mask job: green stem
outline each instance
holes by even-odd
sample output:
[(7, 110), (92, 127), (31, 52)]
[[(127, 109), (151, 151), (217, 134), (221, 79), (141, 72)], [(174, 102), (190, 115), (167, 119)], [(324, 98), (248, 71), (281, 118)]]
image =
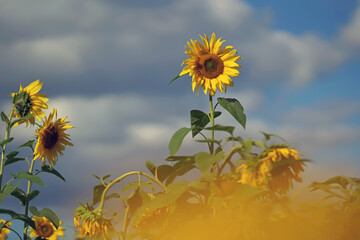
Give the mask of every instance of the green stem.
[[(0, 167), (0, 192), (2, 188), (2, 180), (4, 168), (5, 156), (6, 156), (5, 152), (6, 148), (6, 143), (2, 148), (1, 160)], [(14, 111), (14, 107), (10, 110), (9, 115), (9, 121), (10, 122), (6, 123), (6, 131), (4, 140), (8, 139), (10, 136), (10, 132), (11, 128), (10, 126), (12, 118), (13, 113)]]
[(128, 224), (129, 212), (129, 208), (130, 210), (129, 206), (127, 206), (125, 212), (125, 217), (123, 227), (123, 236), (122, 240), (125, 240), (126, 239), (126, 235)]
[[(211, 127), (214, 127), (214, 111), (212, 97), (209, 93), (209, 99), (210, 115), (210, 121)], [(210, 146), (210, 154), (212, 155), (214, 151), (214, 143), (211, 143)], [(211, 136), (210, 139), (214, 140), (214, 131), (212, 128), (211, 132)]]
[[(26, 193), (25, 210), (25, 216), (28, 216), (29, 206), (29, 201), (28, 197), (30, 194), (32, 183), (31, 181), (28, 181), (27, 191)], [(29, 173), (32, 174), (33, 172), (34, 164), (35, 160), (34, 158), (31, 162), (30, 168), (29, 169)], [(28, 226), (27, 223), (24, 222), (24, 239), (26, 239)]]
[(224, 168), (226, 164), (226, 163), (230, 162), (230, 161), (232, 157), (237, 151), (241, 150), (243, 146), (242, 145), (238, 145), (238, 146), (232, 148), (231, 150), (224, 159), (224, 160), (220, 167), (219, 168), (217, 176), (218, 175), (219, 177)]

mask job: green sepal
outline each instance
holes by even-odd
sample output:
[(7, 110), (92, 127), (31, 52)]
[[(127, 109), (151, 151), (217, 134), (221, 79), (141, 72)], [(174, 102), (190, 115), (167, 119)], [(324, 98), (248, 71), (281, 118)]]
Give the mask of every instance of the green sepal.
[(170, 140), (168, 148), (169, 148), (170, 156), (174, 155), (180, 148), (183, 141), (185, 137), (193, 128), (193, 125), (191, 128), (187, 128), (185, 127), (181, 128), (173, 134), (172, 138)]
[(31, 174), (27, 172), (19, 172), (17, 175), (11, 174), (14, 178), (23, 179), (27, 180), (33, 183), (40, 185), (44, 187), (46, 187), (40, 177), (37, 176), (33, 174)]
[(180, 75), (178, 75), (172, 79), (169, 83), (168, 85), (169, 85), (174, 81), (179, 78), (180, 78)]
[(65, 178), (56, 170), (52, 167), (48, 165), (44, 165), (39, 172), (46, 172), (54, 175), (58, 177), (64, 181), (65, 182), (66, 182)]
[(219, 104), (233, 116), (243, 127), (245, 130), (246, 124), (246, 115), (245, 115), (243, 106), (241, 105), (239, 101), (233, 98), (218, 98), (217, 100)]
[(35, 216), (40, 217), (45, 217), (52, 222), (56, 229), (58, 229), (60, 220), (56, 213), (51, 210), (52, 209), (46, 208), (41, 209), (43, 210), (38, 211), (35, 206), (30, 206), (29, 209), (31, 213)]

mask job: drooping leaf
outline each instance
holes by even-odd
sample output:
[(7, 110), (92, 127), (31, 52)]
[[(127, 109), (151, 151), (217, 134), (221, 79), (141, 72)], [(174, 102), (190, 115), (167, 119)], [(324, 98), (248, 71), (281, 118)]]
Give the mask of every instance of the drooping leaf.
[(10, 138), (4, 139), (4, 140), (0, 142), (0, 144), (2, 147), (13, 140), (15, 138), (11, 137)]
[(264, 136), (265, 139), (264, 139), (266, 143), (269, 139), (270, 140), (271, 137), (275, 137), (280, 139), (281, 140), (286, 143), (286, 140), (280, 136), (279, 135), (266, 133), (262, 131), (260, 131)]
[(157, 167), (155, 171), (158, 179), (162, 182), (172, 173), (173, 173), (174, 170), (172, 166), (168, 165), (161, 165)]
[(19, 186), (20, 182), (18, 182), (15, 186), (10, 183), (6, 184), (1, 193), (0, 194), (0, 205), (2, 201), (7, 197)]
[(218, 98), (217, 100), (219, 104), (233, 116), (243, 127), (245, 130), (246, 124), (246, 116), (244, 112), (244, 108), (242, 106), (239, 101), (233, 98)]
[(193, 127), (189, 128), (184, 127), (175, 132), (171, 139), (169, 143), (169, 147), (170, 154), (171, 156), (175, 154), (179, 149), (180, 148), (183, 141), (183, 140), (188, 133), (193, 129)]
[(29, 141), (17, 147), (18, 148), (24, 147), (28, 147), (32, 149), (33, 149), (33, 143), (36, 141), (34, 140), (29, 140)]
[(33, 174), (31, 174), (27, 172), (20, 172), (15, 176), (16, 175), (12, 175), (16, 178), (20, 179), (24, 179), (32, 182), (33, 183), (40, 185), (44, 187), (46, 187), (40, 177), (37, 176)]
[(100, 202), (103, 192), (105, 188), (106, 187), (102, 184), (100, 184), (95, 186), (94, 185), (93, 192), (93, 204), (95, 204), (99, 202)]
[(18, 188), (17, 188), (10, 194), (13, 196), (19, 199), (20, 200), (20, 204), (23, 206), (25, 206), (26, 202), (26, 194), (22, 189)]
[(226, 126), (218, 125), (219, 124), (212, 126), (214, 127), (210, 127), (204, 128), (207, 130), (222, 131), (228, 132), (231, 136), (232, 135), (235, 128), (232, 126)]
[(66, 181), (64, 177), (56, 170), (52, 167), (48, 165), (43, 165), (40, 171), (41, 172), (46, 172), (54, 175), (58, 177), (64, 181)]

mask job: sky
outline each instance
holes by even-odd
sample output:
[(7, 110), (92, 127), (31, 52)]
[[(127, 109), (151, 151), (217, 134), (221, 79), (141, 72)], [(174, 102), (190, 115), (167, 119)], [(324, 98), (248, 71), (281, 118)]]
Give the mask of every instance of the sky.
[[(146, 159), (161, 164), (168, 155), (168, 143), (172, 135), (178, 128), (190, 126), (189, 113), (193, 108), (208, 112), (208, 98), (200, 92), (198, 96), (191, 89), (191, 77), (185, 76), (168, 85), (169, 81), (181, 71), (181, 62), (187, 58), (184, 47), (189, 39), (200, 40), (199, 34), (211, 35), (213, 31), (225, 40), (224, 44), (234, 46), (242, 60), (238, 63), (242, 66), (239, 77), (233, 79), (234, 87), (215, 97), (228, 97), (238, 99), (244, 107), (247, 115), (247, 126), (245, 131), (230, 117), (225, 114), (218, 118), (222, 125), (237, 125), (236, 134), (258, 140), (262, 138), (260, 131), (281, 135), (307, 158), (314, 160), (304, 173), (304, 182), (315, 180), (322, 181), (329, 177), (342, 174), (359, 178), (360, 170), (360, 80), (360, 1), (314, 0), (293, 1), (277, 0), (270, 1), (250, 0), (134, 0), (130, 1), (108, 0), (59, 0), (55, 1), (33, 0), (0, 1), (0, 63), (1, 83), (0, 94), (1, 110), (9, 110), (10, 92), (18, 91), (20, 83), (25, 86), (37, 79), (44, 83), (41, 93), (48, 95), (50, 108), (57, 107), (59, 116), (67, 116), (75, 128), (69, 130), (74, 147), (68, 147), (55, 168), (67, 179), (66, 183), (52, 176), (44, 175), (46, 187), (34, 202), (35, 206), (52, 208), (64, 221), (64, 226), (71, 230), (73, 210), (82, 202), (91, 201), (93, 185), (98, 183), (92, 174), (102, 175), (110, 174), (115, 177), (132, 170), (145, 170)], [(35, 129), (18, 127), (12, 133), (18, 144), (22, 143), (33, 137)], [(199, 146), (188, 136), (178, 154), (193, 154), (199, 151)], [(18, 207), (12, 199), (4, 202), (2, 207)], [(15, 172), (23, 167), (19, 165), (8, 169)], [(2, 135), (4, 126), (0, 125)]]

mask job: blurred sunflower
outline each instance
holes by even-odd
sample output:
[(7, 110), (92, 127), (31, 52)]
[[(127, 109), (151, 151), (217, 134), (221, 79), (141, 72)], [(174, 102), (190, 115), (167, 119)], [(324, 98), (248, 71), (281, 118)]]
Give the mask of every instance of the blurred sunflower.
[(242, 58), (236, 55), (236, 49), (233, 49), (233, 46), (227, 46), (222, 49), (222, 43), (221, 38), (217, 39), (215, 33), (213, 33), (210, 41), (205, 33), (203, 38), (200, 34), (203, 44), (197, 41), (190, 40), (188, 43), (188, 47), (185, 46), (186, 50), (185, 53), (190, 57), (181, 64), (186, 64), (179, 76), (187, 74), (192, 77), (192, 90), (194, 91), (197, 86), (197, 93), (199, 92), (199, 88), (202, 87), (206, 95), (208, 90), (210, 95), (214, 96), (218, 88), (222, 92), (227, 89), (227, 86), (234, 86), (231, 77), (235, 77), (239, 76), (239, 71), (237, 70), (242, 68), (235, 62)]
[(34, 216), (33, 219), (35, 223), (36, 229), (30, 229), (30, 237), (35, 237), (35, 238), (39, 237), (43, 239), (50, 240), (58, 240), (58, 237), (65, 237), (64, 230), (65, 232), (65, 228), (61, 226), (62, 222), (60, 221), (59, 227), (56, 229), (52, 222), (48, 219), (44, 217), (38, 217)]
[(19, 93), (10, 93), (13, 98), (13, 103), (15, 107), (15, 112), (12, 117), (21, 118), (26, 116), (30, 114), (34, 115), (29, 118), (30, 119), (23, 120), (13, 125), (16, 126), (22, 123), (26, 122), (27, 127), (29, 123), (33, 125), (35, 124), (35, 116), (41, 122), (41, 118), (45, 116), (45, 113), (41, 110), (46, 108), (47, 110), (48, 106), (45, 102), (49, 101), (46, 95), (38, 93), (41, 89), (43, 84), (42, 82), (41, 84), (39, 79), (30, 84), (23, 89), (20, 83)]
[(45, 166), (45, 158), (47, 158), (50, 166), (55, 165), (58, 159), (58, 154), (63, 155), (63, 150), (65, 149), (65, 145), (74, 146), (70, 141), (69, 134), (65, 133), (65, 129), (66, 130), (74, 127), (66, 124), (70, 121), (65, 121), (66, 117), (57, 119), (57, 110), (53, 109), (52, 113), (49, 114), (48, 118), (45, 117), (45, 120), (43, 125), (39, 130), (35, 130), (38, 137), (37, 142), (34, 153), (34, 159), (40, 158)]
[[(7, 239), (7, 234), (10, 233), (10, 230), (7, 228), (13, 223), (9, 222), (7, 223), (6, 223), (4, 227), (0, 230), (0, 240), (4, 240)], [(0, 223), (5, 223), (6, 221), (2, 219), (0, 219)]]
[(286, 147), (275, 147), (265, 152), (265, 156), (254, 166), (246, 163), (240, 165), (237, 171), (241, 173), (241, 178), (239, 182), (247, 184), (264, 189), (268, 189), (274, 192), (277, 192), (281, 194), (286, 193), (289, 189), (293, 187), (293, 180), (300, 182), (302, 181), (301, 174), (304, 170), (304, 160), (299, 157), (300, 155), (295, 149), (291, 149)]
[(87, 236), (91, 236), (89, 237), (104, 240), (110, 240), (112, 239), (111, 235), (113, 234), (114, 230), (110, 219), (106, 217), (101, 214), (96, 214), (95, 212), (87, 211), (81, 213), (78, 211), (78, 207), (77, 211), (77, 212), (74, 216), (74, 224), (75, 228), (79, 231), (78, 237), (80, 238), (84, 238)]

